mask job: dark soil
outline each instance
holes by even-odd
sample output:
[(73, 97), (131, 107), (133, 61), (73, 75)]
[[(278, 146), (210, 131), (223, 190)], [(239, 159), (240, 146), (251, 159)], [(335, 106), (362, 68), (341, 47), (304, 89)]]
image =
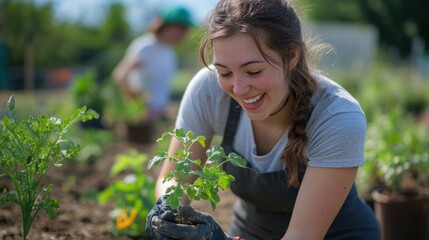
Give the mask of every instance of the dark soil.
[[(109, 212), (114, 208), (113, 203), (104, 205), (100, 204), (94, 200), (88, 200), (91, 192), (103, 190), (113, 179), (109, 175), (110, 169), (117, 154), (123, 153), (132, 148), (145, 153), (152, 157), (155, 150), (155, 140), (148, 144), (141, 144), (131, 143), (125, 140), (119, 140), (107, 147), (102, 158), (92, 164), (86, 163), (82, 163), (64, 162), (63, 167), (50, 169), (45, 176), (42, 185), (53, 184), (52, 198), (57, 198), (60, 202), (60, 209), (55, 217), (52, 221), (45, 212), (40, 211), (31, 227), (28, 239), (37, 240), (41, 239), (45, 240), (64, 239), (101, 239), (105, 240), (116, 239), (132, 239), (125, 236), (120, 237), (113, 235), (109, 228), (109, 222), (113, 220), (109, 216)], [(21, 239), (22, 228), (20, 208), (17, 204), (8, 203), (0, 207), (0, 240), (4, 240)], [(220, 193), (222, 203), (217, 208), (215, 212), (212, 211), (209, 203), (205, 202), (193, 202), (192, 206), (199, 210), (210, 213), (222, 227), (225, 231), (227, 228), (232, 209), (233, 204), (236, 198), (230, 191)], [(6, 188), (13, 189), (12, 185), (9, 179), (2, 177), (0, 180), (0, 189)], [(159, 169), (154, 169), (147, 173), (155, 176)], [(173, 109), (172, 116), (174, 116), (177, 109), (177, 103)], [(158, 129), (158, 134), (168, 129)]]

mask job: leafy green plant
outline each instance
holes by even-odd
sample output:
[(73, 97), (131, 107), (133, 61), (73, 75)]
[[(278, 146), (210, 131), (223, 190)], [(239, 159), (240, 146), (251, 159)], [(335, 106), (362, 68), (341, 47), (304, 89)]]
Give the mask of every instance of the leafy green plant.
[(94, 69), (90, 69), (82, 74), (78, 75), (71, 86), (71, 90), (72, 96), (76, 106), (86, 106), (91, 109), (100, 113), (103, 111), (104, 106), (104, 102), (101, 94), (100, 87), (96, 80), (97, 74)]
[(368, 135), (365, 150), (365, 157), (369, 167), (363, 170), (360, 177), (365, 177), (360, 180), (372, 178), (377, 181), (388, 191), (396, 194), (402, 194), (416, 191), (416, 187), (421, 186), (429, 185), (429, 138), (427, 130), (418, 125), (412, 117), (399, 110), (396, 110), (387, 115), (380, 114), (368, 127)]
[(110, 78), (105, 89), (104, 97), (109, 100), (105, 107), (105, 115), (106, 121), (111, 124), (116, 123), (121, 121), (130, 124), (136, 124), (142, 120), (147, 113), (147, 108), (146, 103), (143, 97), (137, 97), (133, 98), (125, 95), (119, 86)]
[[(191, 146), (198, 143), (205, 148), (205, 136), (199, 136), (193, 139), (193, 132), (182, 129), (174, 129), (176, 130), (164, 132), (157, 142), (163, 141), (168, 136), (176, 138), (183, 144), (183, 148), (176, 152), (174, 156), (169, 154), (165, 151), (161, 151), (156, 153), (149, 163), (148, 167), (149, 169), (167, 160), (176, 162), (175, 169), (165, 176), (164, 182), (174, 180), (177, 184), (169, 187), (166, 192), (169, 196), (167, 200), (172, 209), (177, 209), (185, 192), (190, 200), (209, 200), (213, 210), (215, 210), (217, 204), (221, 202), (217, 192), (221, 189), (225, 190), (230, 186), (231, 182), (235, 180), (234, 176), (228, 174), (221, 168), (222, 164), (229, 162), (239, 167), (246, 167), (246, 161), (235, 153), (226, 154), (221, 146), (215, 145), (206, 151), (207, 160), (204, 164), (201, 160), (192, 158)], [(194, 176), (197, 178), (193, 183), (189, 183), (184, 180)], [(192, 170), (191, 166), (195, 166), (197, 170)]]
[(28, 118), (23, 117), (14, 110), (15, 106), (14, 96), (11, 96), (7, 105), (10, 112), (10, 117), (3, 117), (0, 127), (0, 177), (5, 176), (10, 178), (15, 188), (15, 192), (7, 190), (6, 187), (0, 195), (0, 205), (9, 202), (17, 203), (21, 209), (23, 225), (23, 233), (22, 238), (26, 239), (33, 221), (40, 210), (44, 210), (52, 219), (55, 215), (55, 209), (59, 208), (59, 201), (51, 198), (52, 185), (44, 186), (39, 186), (43, 177), (50, 168), (62, 166), (62, 161), (66, 159), (70, 159), (76, 156), (79, 150), (79, 145), (65, 138), (68, 128), (76, 122), (89, 120), (98, 117), (98, 114), (92, 110), (88, 110), (84, 107), (78, 109), (64, 120), (53, 116), (42, 115), (41, 117), (29, 116)]
[(97, 129), (87, 129), (83, 130), (81, 129), (77, 129), (73, 132), (76, 140), (74, 140), (82, 146), (78, 154), (74, 159), (78, 162), (90, 164), (93, 164), (100, 160), (104, 153), (107, 147), (109, 147), (111, 143), (115, 141), (115, 134), (111, 130)]
[(131, 150), (127, 153), (118, 155), (115, 163), (111, 169), (111, 175), (116, 176), (122, 173), (129, 173), (123, 179), (115, 181), (99, 195), (98, 199), (100, 203), (107, 203), (109, 200), (114, 199), (116, 207), (112, 214), (115, 219), (115, 221), (112, 227), (113, 233), (117, 235), (124, 235), (136, 237), (147, 236), (145, 231), (146, 217), (150, 210), (155, 204), (155, 183), (153, 179), (144, 172), (143, 164), (148, 161), (147, 155), (138, 153), (136, 150)]
[(426, 108), (429, 102), (429, 98), (427, 93), (429, 90), (429, 85), (427, 80), (412, 68), (391, 63), (378, 59), (364, 75), (360, 74), (356, 75), (352, 74), (348, 71), (338, 72), (332, 78), (345, 88), (358, 100), (364, 111), (369, 123), (380, 114), (389, 114), (394, 108), (399, 107), (403, 109), (405, 113), (411, 113), (417, 116), (427, 109)]

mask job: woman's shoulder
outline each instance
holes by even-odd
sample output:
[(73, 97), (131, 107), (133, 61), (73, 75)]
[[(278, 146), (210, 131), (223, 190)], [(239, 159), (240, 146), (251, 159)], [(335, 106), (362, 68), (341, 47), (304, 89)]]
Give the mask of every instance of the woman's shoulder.
[(220, 87), (218, 83), (215, 70), (206, 68), (203, 68), (195, 74), (189, 83), (182, 99), (176, 123), (177, 126), (192, 130), (199, 135), (211, 136), (213, 133), (218, 134), (222, 133), (226, 119), (230, 98)]
[(319, 84), (319, 88), (312, 98), (311, 101), (313, 109), (308, 123), (309, 131), (311, 132), (315, 130), (328, 129), (332, 127), (338, 130), (351, 131), (352, 128), (355, 131), (364, 132), (366, 128), (366, 117), (364, 112), (356, 99), (345, 89), (337, 83), (325, 76), (319, 74), (315, 76)]
[(153, 34), (149, 33), (145, 33), (145, 34), (139, 36), (132, 40), (132, 41), (130, 44), (128, 49), (132, 49), (139, 50), (143, 47), (149, 46), (153, 45), (156, 41), (156, 39)]
[(190, 81), (187, 88), (190, 89), (187, 91), (192, 91), (194, 96), (196, 95), (205, 96), (215, 96), (219, 97), (222, 95), (226, 95), (222, 89), (221, 89), (217, 80), (217, 76), (214, 68), (210, 67), (209, 68), (205, 67), (198, 71)]
[(324, 75), (319, 74), (315, 74), (314, 76), (320, 86), (312, 98), (311, 101), (313, 105), (313, 108), (319, 108), (332, 114), (337, 114), (347, 112), (363, 112), (358, 101), (344, 88), (336, 82), (328, 77)]

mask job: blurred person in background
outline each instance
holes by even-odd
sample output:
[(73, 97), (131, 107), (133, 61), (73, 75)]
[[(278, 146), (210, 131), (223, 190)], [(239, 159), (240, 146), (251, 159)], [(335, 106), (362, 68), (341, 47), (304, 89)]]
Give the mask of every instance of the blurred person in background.
[(176, 56), (173, 46), (182, 42), (186, 38), (189, 28), (193, 25), (192, 16), (188, 9), (182, 6), (174, 6), (169, 8), (164, 9), (154, 21), (150, 25), (147, 32), (133, 40), (129, 46), (123, 58), (114, 69), (113, 73), (113, 77), (119, 84), (127, 96), (133, 98), (142, 97), (148, 108), (148, 113), (143, 121), (148, 122), (167, 119), (167, 108), (170, 103), (171, 95), (170, 84), (172, 79), (178, 68)]

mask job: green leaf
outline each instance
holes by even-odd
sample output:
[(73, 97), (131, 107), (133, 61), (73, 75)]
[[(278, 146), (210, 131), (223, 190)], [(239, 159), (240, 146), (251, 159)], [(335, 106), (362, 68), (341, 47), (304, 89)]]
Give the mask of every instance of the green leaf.
[(95, 111), (91, 109), (88, 109), (82, 117), (82, 120), (83, 122), (94, 119), (99, 119), (99, 113), (98, 113)]
[(220, 176), (217, 182), (220, 187), (224, 190), (225, 190), (230, 186), (231, 182), (235, 180), (235, 178), (231, 175), (223, 175), (221, 176)]
[(147, 161), (147, 156), (146, 154), (142, 154), (138, 152), (134, 149), (133, 149), (128, 152), (124, 154), (119, 154), (116, 156), (116, 160), (114, 164), (111, 169), (111, 175), (114, 176), (127, 169), (130, 169), (137, 173), (143, 171), (143, 163)]
[(209, 149), (208, 149), (206, 153), (208, 157), (207, 161), (210, 165), (212, 163), (216, 163), (218, 162), (225, 157), (225, 154), (223, 148), (220, 146), (216, 145), (214, 146), (213, 146)]
[(163, 151), (164, 152), (159, 152), (150, 160), (148, 165), (148, 169), (151, 169), (154, 165), (158, 165), (164, 161), (164, 160), (168, 158), (168, 156), (167, 152)]
[(55, 215), (55, 211), (53, 210), (58, 210), (59, 208), (59, 201), (56, 199), (50, 199), (47, 203), (43, 205), (43, 208), (48, 215), (51, 219), (54, 219)]
[(184, 153), (184, 149), (180, 149), (174, 154), (176, 155), (180, 158), (185, 158), (186, 156), (185, 151)]
[(113, 184), (111, 185), (100, 193), (98, 196), (98, 202), (102, 204), (106, 203), (113, 197), (115, 193), (115, 189), (113, 185)]
[(228, 155), (227, 159), (230, 160), (233, 165), (239, 167), (246, 168), (247, 162), (247, 161), (237, 154), (233, 152), (232, 152)]
[(15, 100), (13, 95), (11, 95), (7, 103), (7, 105), (8, 107), (11, 112), (14, 111), (15, 105)]
[(167, 173), (164, 178), (163, 183), (171, 180), (174, 179), (176, 171), (172, 171), (168, 173)]
[(165, 132), (165, 135), (168, 135), (176, 138), (182, 142), (186, 142), (187, 137), (188, 133), (185, 129), (174, 129), (173, 131), (169, 131)]
[(198, 135), (197, 140), (203, 148), (206, 146), (205, 142), (206, 138), (203, 136), (199, 136)]
[(215, 210), (216, 209), (216, 205), (220, 203), (220, 199), (217, 193), (217, 190), (213, 189), (206, 189), (207, 197), (208, 195), (211, 204), (212, 210)]
[(198, 187), (204, 186), (203, 185), (201, 178), (202, 177), (200, 177), (196, 179), (193, 184), (194, 185)]
[(196, 198), (197, 191), (198, 192), (196, 187), (192, 185), (189, 185), (186, 190), (187, 194), (188, 194), (188, 198), (191, 199), (198, 200), (194, 198)]
[(167, 197), (167, 202), (173, 210), (174, 209), (178, 209), (179, 206), (183, 195), (183, 190), (178, 184), (177, 186), (173, 186), (173, 188), (171, 188), (171, 191), (167, 191), (167, 192), (169, 195), (168, 199)]
[(177, 171), (189, 174), (191, 171), (190, 167), (188, 162), (182, 161), (180, 161), (176, 163), (176, 167), (175, 165)]
[(198, 160), (194, 160), (193, 163), (199, 166), (201, 166), (201, 160), (197, 159)]

